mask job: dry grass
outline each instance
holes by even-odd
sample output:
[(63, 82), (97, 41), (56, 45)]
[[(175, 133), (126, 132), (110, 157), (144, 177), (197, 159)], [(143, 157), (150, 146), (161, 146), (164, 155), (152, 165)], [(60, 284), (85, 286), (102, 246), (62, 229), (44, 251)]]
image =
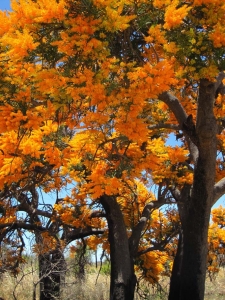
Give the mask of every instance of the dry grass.
[[(108, 299), (109, 283), (109, 276), (98, 274), (97, 269), (95, 272), (87, 275), (85, 281), (80, 281), (70, 274), (66, 277), (66, 281), (65, 285), (62, 289), (62, 296), (61, 300), (103, 300)], [(30, 270), (30, 268), (25, 268), (27, 269), (22, 270), (16, 278), (6, 273), (1, 276), (0, 295), (4, 300), (33, 300), (33, 292), (36, 285), (37, 296), (39, 292), (37, 283), (38, 283), (37, 269)], [(35, 298), (38, 299), (38, 296)], [(98, 280), (96, 280), (98, 276)]]
[[(92, 268), (92, 272), (86, 276), (86, 280), (82, 282), (78, 280), (70, 273), (67, 277), (65, 286), (63, 289), (61, 300), (108, 300), (109, 284), (110, 279), (109, 276), (100, 274), (98, 278), (98, 270)], [(1, 279), (0, 296), (5, 300), (33, 300), (33, 290), (35, 285), (38, 281), (37, 270), (31, 266), (27, 266), (20, 274), (16, 279), (8, 274), (4, 274)], [(205, 300), (220, 300), (225, 299), (225, 269), (222, 269), (214, 281), (207, 279), (206, 286)], [(160, 293), (158, 289), (155, 287), (144, 285), (141, 288), (140, 292), (144, 298), (140, 298), (140, 295), (136, 294), (135, 296), (135, 300), (145, 299), (158, 300), (166, 300), (167, 296), (164, 292)], [(161, 285), (165, 291), (168, 291), (168, 279), (164, 279), (161, 281)], [(97, 276), (98, 280), (96, 281)]]
[(86, 279), (86, 280), (81, 282), (78, 280), (70, 280), (73, 278), (68, 278), (67, 281), (65, 288), (63, 289), (62, 296), (62, 300), (103, 300), (108, 299), (109, 283), (109, 276), (101, 275), (100, 275), (98, 280), (96, 283), (96, 278), (97, 274), (89, 274)]
[(225, 298), (225, 269), (223, 268), (221, 268), (221, 269), (215, 280), (211, 281), (208, 279), (207, 278), (206, 285), (205, 296), (205, 300), (224, 300)]

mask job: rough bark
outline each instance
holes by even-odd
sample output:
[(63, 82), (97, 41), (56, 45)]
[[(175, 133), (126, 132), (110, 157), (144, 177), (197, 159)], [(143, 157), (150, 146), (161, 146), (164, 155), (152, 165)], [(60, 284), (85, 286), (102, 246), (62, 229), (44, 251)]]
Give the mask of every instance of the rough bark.
[(51, 296), (51, 279), (49, 275), (49, 265), (50, 255), (48, 254), (39, 255), (38, 260), (39, 266), (39, 270), (40, 288), (40, 300), (48, 300), (52, 299)]
[(170, 282), (170, 288), (168, 300), (180, 300), (180, 296), (181, 280), (181, 271), (183, 255), (183, 235), (182, 230), (179, 235), (179, 238), (177, 252), (174, 260), (171, 277)]
[(56, 250), (53, 254), (48, 254), (50, 253), (39, 255), (39, 267), (40, 289), (40, 300), (52, 300), (59, 299), (60, 297), (60, 289), (62, 285), (64, 282), (65, 277), (66, 265), (64, 257), (61, 251), (60, 250)]
[[(196, 126), (194, 124), (190, 132), (181, 124), (186, 124), (190, 116), (184, 121), (187, 115), (176, 97), (172, 96), (168, 93), (164, 93), (158, 98), (165, 102), (173, 112), (179, 124), (183, 130), (187, 141), (194, 166), (194, 175), (193, 184), (191, 189), (186, 188), (179, 193), (179, 210), (183, 234), (183, 254), (181, 258), (176, 257), (175, 263), (179, 262), (175, 268), (181, 271), (172, 273), (171, 284), (177, 280), (178, 287), (174, 288), (174, 283), (171, 290), (170, 300), (204, 300), (204, 292), (206, 271), (207, 249), (207, 238), (211, 207), (225, 191), (225, 181), (222, 179), (219, 183), (215, 184), (215, 177), (217, 142), (216, 136), (217, 132), (217, 125), (213, 111), (216, 92), (217, 88), (221, 85), (221, 81), (224, 77), (224, 73), (220, 73), (215, 82), (204, 79), (200, 80), (199, 87), (199, 91)], [(187, 191), (186, 195), (182, 194), (183, 191)], [(178, 250), (177, 257), (180, 255)]]
[(183, 233), (183, 255), (181, 271), (181, 279), (180, 300), (204, 300), (204, 294), (206, 270), (207, 250), (207, 238), (211, 207), (214, 196), (214, 187), (216, 160), (217, 142), (216, 138), (217, 130), (216, 120), (213, 113), (213, 108), (215, 97), (215, 85), (207, 80), (201, 80), (199, 88), (199, 93), (196, 128), (196, 136), (198, 151), (198, 158), (195, 166), (193, 186), (191, 194), (188, 200), (184, 202), (183, 211), (181, 221)]
[(225, 193), (225, 178), (222, 178), (221, 180), (217, 182), (214, 186), (214, 197), (212, 205), (214, 205), (220, 197), (222, 197)]
[(128, 239), (122, 213), (118, 204), (115, 197), (107, 196), (105, 195), (100, 198), (101, 203), (106, 212), (107, 219), (109, 232), (110, 253), (111, 261), (111, 272), (110, 295), (110, 300), (130, 300), (134, 299), (134, 292), (136, 284), (136, 277), (134, 271), (133, 259), (130, 254)]

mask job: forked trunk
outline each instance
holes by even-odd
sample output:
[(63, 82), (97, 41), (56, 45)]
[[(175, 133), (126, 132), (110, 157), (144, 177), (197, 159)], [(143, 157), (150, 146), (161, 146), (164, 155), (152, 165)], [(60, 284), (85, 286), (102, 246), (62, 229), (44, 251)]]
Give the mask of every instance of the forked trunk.
[(183, 232), (183, 258), (181, 272), (181, 281), (180, 300), (204, 300), (205, 283), (206, 271), (207, 253), (208, 244), (207, 240), (211, 206), (213, 202), (213, 193), (215, 178), (217, 143), (216, 135), (217, 133), (217, 125), (213, 110), (215, 98), (215, 84), (206, 79), (200, 81), (199, 92), (195, 140), (196, 140), (199, 153), (195, 166), (193, 185), (190, 195), (184, 203), (183, 211), (181, 221)]
[[(204, 296), (207, 259), (207, 252), (208, 244), (207, 239), (211, 207), (213, 203), (213, 194), (215, 178), (217, 147), (217, 124), (214, 115), (214, 106), (217, 83), (205, 79), (201, 79), (199, 85), (199, 91), (196, 127), (193, 125), (193, 130), (189, 135), (198, 148), (198, 156), (195, 162), (194, 171), (193, 185), (188, 194), (182, 200), (182, 194), (180, 200), (182, 204), (178, 204), (181, 219), (181, 223), (183, 234), (183, 251), (181, 267), (180, 280), (179, 279), (179, 272), (177, 277), (178, 283), (178, 287), (176, 293), (171, 291), (170, 300), (203, 300)], [(173, 282), (174, 278), (170, 280)]]

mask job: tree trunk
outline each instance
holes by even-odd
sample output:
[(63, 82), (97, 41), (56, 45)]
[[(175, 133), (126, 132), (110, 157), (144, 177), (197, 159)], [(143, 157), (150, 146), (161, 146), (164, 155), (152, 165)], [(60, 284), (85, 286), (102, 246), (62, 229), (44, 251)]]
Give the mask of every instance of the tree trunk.
[(211, 183), (211, 187), (207, 186), (205, 172), (205, 168), (206, 162), (202, 160), (199, 153), (199, 156), (195, 174), (193, 189), (193, 194), (185, 205), (185, 217), (181, 222), (184, 236), (183, 245), (183, 258), (181, 272), (181, 286), (180, 299), (184, 300), (188, 299), (197, 300), (204, 300), (204, 290), (206, 271), (207, 250), (208, 244), (207, 243), (209, 221), (210, 217), (213, 183)]
[(215, 179), (217, 144), (216, 133), (217, 135), (217, 124), (213, 112), (215, 97), (215, 84), (205, 79), (200, 81), (199, 90), (198, 106), (195, 139), (199, 153), (194, 172), (193, 187), (191, 193), (184, 203), (183, 211), (181, 217), (181, 221), (183, 233), (183, 257), (181, 271), (181, 281), (180, 300), (204, 300), (204, 295), (206, 271), (207, 251), (208, 244), (207, 240), (211, 206), (213, 202), (213, 194)]
[(170, 288), (168, 300), (180, 300), (180, 293), (181, 283), (181, 279), (180, 274), (181, 276), (181, 271), (183, 256), (183, 235), (182, 230), (179, 235), (178, 247), (177, 250), (173, 265), (171, 277), (170, 282)]
[(110, 253), (111, 261), (111, 272), (110, 295), (110, 300), (133, 300), (136, 283), (136, 277), (134, 271), (133, 259), (130, 255), (128, 239), (126, 229), (124, 222), (122, 213), (118, 204), (115, 197), (103, 195), (100, 199), (102, 205), (106, 212), (108, 224), (109, 232)]
[(51, 294), (51, 279), (49, 275), (50, 269), (50, 254), (40, 254), (39, 257), (38, 262), (39, 260), (39, 269), (40, 287), (40, 300), (50, 300), (52, 299)]
[(184, 253), (182, 265), (181, 278), (181, 286), (180, 299), (185, 300), (191, 299), (196, 300), (203, 300), (204, 298), (205, 281), (206, 273), (207, 247), (208, 223), (209, 222), (210, 210), (206, 209), (201, 218), (198, 213), (192, 215), (197, 219), (191, 221), (190, 223), (183, 226), (184, 230)]
[(39, 255), (39, 267), (40, 289), (40, 300), (53, 300), (60, 299), (60, 288), (63, 282), (65, 277), (66, 265), (64, 257), (60, 249), (58, 249), (52, 254), (45, 254)]

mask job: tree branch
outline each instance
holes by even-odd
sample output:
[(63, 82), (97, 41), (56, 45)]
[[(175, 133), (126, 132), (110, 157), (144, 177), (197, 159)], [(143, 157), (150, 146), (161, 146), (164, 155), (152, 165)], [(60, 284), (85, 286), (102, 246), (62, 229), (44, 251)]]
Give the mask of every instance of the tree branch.
[(158, 99), (162, 101), (167, 104), (169, 108), (173, 113), (181, 128), (183, 129), (184, 135), (188, 144), (191, 160), (195, 163), (196, 163), (198, 156), (198, 149), (196, 145), (196, 141), (194, 136), (189, 134), (188, 131), (184, 130), (184, 125), (188, 118), (188, 116), (182, 105), (178, 99), (174, 96), (168, 92), (164, 92), (158, 96)]
[(149, 130), (160, 129), (164, 129), (162, 128), (175, 130), (177, 131), (182, 129), (181, 128), (179, 125), (164, 123), (160, 123), (153, 125), (149, 125), (148, 128)]
[(174, 96), (168, 92), (164, 92), (158, 96), (158, 99), (162, 101), (167, 104), (170, 109), (173, 113), (179, 124), (181, 128), (183, 127), (183, 123), (186, 121), (188, 116), (179, 100)]
[(135, 257), (137, 253), (138, 249), (138, 247), (142, 232), (144, 229), (146, 225), (153, 210), (154, 210), (160, 207), (166, 203), (166, 199), (162, 199), (157, 201), (152, 201), (145, 206), (144, 208), (140, 219), (136, 226), (133, 228), (132, 233), (129, 239), (129, 242), (130, 252), (133, 257)]
[(23, 222), (14, 222), (12, 223), (13, 222), (9, 223), (0, 224), (0, 229), (7, 228), (8, 226), (10, 230), (19, 229), (36, 230), (42, 231), (46, 231), (49, 229), (46, 229), (46, 228), (39, 225), (32, 224), (28, 224)]
[(94, 218), (106, 218), (106, 214), (104, 212), (100, 211), (95, 211), (91, 213), (89, 218), (91, 219)]
[(222, 82), (223, 79), (225, 79), (225, 73), (224, 72), (220, 72), (216, 79), (215, 88), (216, 92), (217, 90), (220, 86), (222, 84), (224, 86)]
[(225, 193), (225, 177), (223, 178), (218, 182), (214, 185), (214, 189), (213, 194), (214, 194), (212, 206), (213, 205), (220, 199), (218, 198), (222, 197)]
[(68, 244), (73, 241), (79, 239), (93, 235), (97, 235), (105, 233), (105, 230), (103, 229), (97, 229), (89, 227), (85, 227), (87, 228), (76, 228), (68, 232), (64, 232), (63, 236), (62, 237), (66, 242)]
[(159, 242), (151, 243), (154, 245), (138, 252), (137, 255), (138, 256), (142, 255), (151, 251), (155, 251), (156, 250), (161, 251), (165, 251), (165, 248), (168, 243), (179, 233), (179, 230), (175, 230), (171, 235), (167, 236), (168, 237)]
[(28, 213), (28, 215), (32, 213), (33, 214), (37, 214), (35, 215), (42, 216), (47, 218), (51, 218), (52, 217), (52, 213), (49, 213), (49, 212), (38, 209), (32, 209), (29, 204), (27, 204), (23, 203), (18, 206), (14, 206), (14, 208), (17, 208), (17, 211), (23, 211)]

